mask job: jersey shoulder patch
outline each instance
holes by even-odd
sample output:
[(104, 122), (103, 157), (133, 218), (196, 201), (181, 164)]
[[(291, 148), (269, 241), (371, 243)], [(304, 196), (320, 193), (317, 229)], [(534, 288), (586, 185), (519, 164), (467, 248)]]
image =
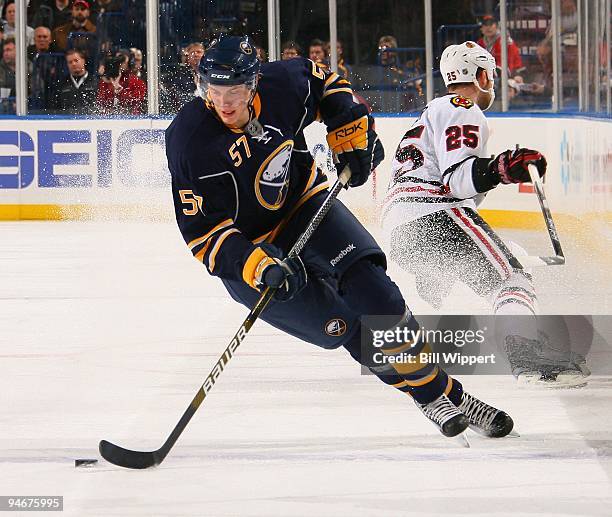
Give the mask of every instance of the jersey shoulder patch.
[(465, 109), (469, 109), (474, 106), (474, 102), (472, 100), (460, 95), (456, 95), (456, 96), (451, 97), (450, 102), (455, 108), (461, 107)]

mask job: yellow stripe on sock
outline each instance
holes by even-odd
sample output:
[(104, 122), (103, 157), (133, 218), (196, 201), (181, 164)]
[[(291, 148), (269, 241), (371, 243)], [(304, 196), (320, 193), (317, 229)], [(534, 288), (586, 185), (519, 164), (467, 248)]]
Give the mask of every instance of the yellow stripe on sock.
[(436, 366), (433, 372), (425, 377), (421, 379), (419, 379), (412, 381), (406, 381), (409, 385), (413, 387), (422, 386), (434, 380), (437, 376), (439, 372), (439, 370), (438, 366)]

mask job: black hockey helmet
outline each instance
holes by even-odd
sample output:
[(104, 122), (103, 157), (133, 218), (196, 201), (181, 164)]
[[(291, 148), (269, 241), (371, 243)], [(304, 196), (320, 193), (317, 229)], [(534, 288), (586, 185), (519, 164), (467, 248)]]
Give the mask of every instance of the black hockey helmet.
[(199, 72), (202, 84), (206, 88), (207, 84), (222, 85), (236, 85), (245, 84), (254, 89), (259, 71), (260, 65), (255, 48), (248, 36), (234, 36), (222, 35), (217, 39), (213, 41), (205, 53), (199, 64)]

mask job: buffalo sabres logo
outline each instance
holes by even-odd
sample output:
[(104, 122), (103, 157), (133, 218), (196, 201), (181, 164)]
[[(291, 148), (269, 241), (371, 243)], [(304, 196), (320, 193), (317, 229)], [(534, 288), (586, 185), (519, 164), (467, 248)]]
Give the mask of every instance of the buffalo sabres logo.
[(330, 336), (337, 337), (344, 335), (347, 329), (347, 323), (342, 319), (338, 318), (334, 318), (326, 323), (325, 328), (325, 333)]
[(271, 153), (258, 170), (255, 180), (255, 193), (258, 200), (261, 205), (270, 210), (277, 210), (281, 208), (285, 202), (288, 191), (289, 183), (289, 166), (294, 142), (291, 140), (287, 140)]
[(462, 107), (466, 109), (468, 109), (474, 106), (474, 102), (470, 99), (467, 98), (460, 95), (457, 95), (451, 98), (451, 104), (456, 107)]
[(251, 45), (247, 42), (246, 41), (242, 41), (240, 44), (240, 49), (241, 49), (243, 53), (248, 55), (252, 54), (252, 49)]

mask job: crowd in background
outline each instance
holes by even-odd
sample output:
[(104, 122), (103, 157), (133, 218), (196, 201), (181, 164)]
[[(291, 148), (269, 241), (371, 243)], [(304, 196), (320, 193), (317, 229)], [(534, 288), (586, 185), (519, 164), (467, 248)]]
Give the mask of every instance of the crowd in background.
[[(29, 82), (29, 112), (79, 114), (83, 115), (106, 114), (138, 115), (146, 113), (146, 55), (121, 32), (130, 8), (136, 9), (134, 0), (31, 0), (28, 5), (26, 34)], [(347, 61), (343, 41), (337, 41), (338, 73), (351, 81), (361, 101), (369, 103), (374, 111), (414, 111), (424, 106), (424, 49), (402, 47), (394, 35), (384, 34), (371, 42), (378, 46), (375, 61), (363, 66), (351, 66)], [(537, 59), (524, 63), (519, 45), (508, 35), (508, 70), (501, 70), (501, 33), (498, 21), (493, 12), (479, 17), (461, 33), (448, 33), (439, 46), (474, 38), (492, 53), (498, 64), (498, 75), (507, 74), (511, 100), (550, 96), (552, 89), (552, 60), (550, 24), (544, 24), (536, 51)], [(206, 41), (194, 41), (176, 49), (174, 58), (163, 60), (160, 72), (160, 93), (161, 113), (174, 114), (184, 104), (199, 93), (197, 66), (205, 50)], [(14, 113), (15, 81), (15, 0), (0, 0), (0, 112)], [(291, 59), (301, 55), (307, 57), (328, 69), (330, 54), (329, 42), (315, 37), (304, 45), (295, 41), (284, 41), (281, 48), (281, 59)], [(576, 32), (576, 0), (563, 0), (562, 32), (567, 36)], [(565, 53), (570, 56), (563, 70), (575, 71), (575, 64), (570, 52)], [(268, 60), (264, 47), (258, 46), (258, 56), (263, 61)], [(167, 56), (168, 49), (162, 48), (162, 56)]]
[[(97, 114), (123, 114), (138, 115), (146, 112), (146, 79), (143, 64), (143, 52), (136, 47), (122, 48), (115, 44), (111, 35), (113, 22), (117, 22), (125, 13), (125, 0), (31, 0), (28, 5), (26, 34), (27, 52), (29, 112), (59, 113), (88, 115)], [(1, 13), (0, 34), (1, 59), (0, 64), (0, 112), (13, 113), (16, 82), (15, 0), (0, 0)]]

